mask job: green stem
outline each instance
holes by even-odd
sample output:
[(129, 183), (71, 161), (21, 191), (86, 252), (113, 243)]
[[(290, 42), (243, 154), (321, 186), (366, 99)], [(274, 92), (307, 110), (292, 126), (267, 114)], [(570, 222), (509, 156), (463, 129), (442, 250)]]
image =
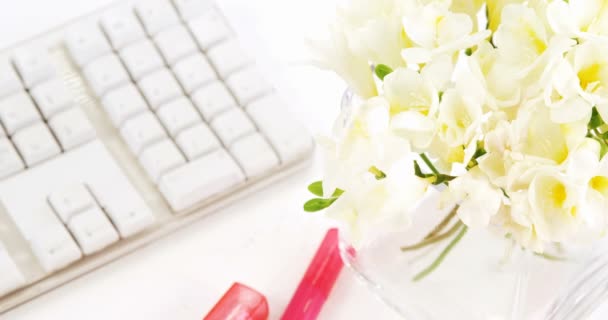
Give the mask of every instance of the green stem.
[(437, 177), (438, 176), (441, 174), (439, 172), (432, 163), (426, 155), (427, 154), (421, 153), (420, 156), (425, 163)]
[(601, 140), (601, 142), (602, 142), (606, 145), (608, 145), (608, 143), (602, 136), (602, 135), (597, 128), (594, 128), (593, 131), (595, 134), (596, 138)]
[(424, 239), (427, 239), (435, 236), (445, 229), (445, 228), (454, 217), (457, 213), (457, 211), (459, 207), (457, 204), (450, 212), (440, 223), (440, 224), (435, 227)]
[(596, 135), (597, 137), (601, 137), (601, 134), (597, 128), (594, 128), (593, 131)]
[(401, 247), (401, 251), (409, 251), (416, 250), (445, 239), (454, 234), (459, 228), (463, 226), (462, 221), (461, 223), (460, 221), (455, 224), (447, 231), (445, 233), (434, 236), (429, 238), (425, 238), (424, 240), (414, 245)]
[(456, 236), (441, 253), (433, 263), (425, 269), (421, 271), (421, 272), (414, 276), (413, 281), (416, 282), (424, 278), (434, 271), (443, 261), (449, 253), (454, 247), (462, 238), (466, 233), (468, 229), (468, 226), (463, 226), (460, 231)]

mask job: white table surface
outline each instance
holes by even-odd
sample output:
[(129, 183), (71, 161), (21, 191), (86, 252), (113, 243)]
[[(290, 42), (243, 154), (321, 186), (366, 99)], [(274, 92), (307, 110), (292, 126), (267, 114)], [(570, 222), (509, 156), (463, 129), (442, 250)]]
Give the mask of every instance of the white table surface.
[[(277, 319), (287, 304), (328, 225), (321, 216), (302, 212), (302, 203), (309, 197), (305, 186), (320, 177), (318, 155), (311, 167), (165, 238), (161, 239), (134, 253), (1, 316), (1, 320), (60, 319), (64, 320), (129, 319), (163, 320), (201, 319), (233, 281), (239, 281), (250, 285), (266, 295), (269, 301), (272, 319)], [(230, 20), (244, 40), (246, 49), (262, 60), (262, 67), (284, 96), (288, 97), (292, 111), (313, 133), (327, 132), (337, 112), (340, 96), (344, 86), (336, 77), (305, 65), (305, 37), (314, 33), (311, 28), (320, 29), (333, 11), (333, 0), (219, 0)], [(113, 0), (0, 0), (0, 49), (105, 5)], [(395, 313), (381, 302), (346, 269), (342, 273), (331, 296), (321, 313), (320, 319), (400, 319)], [(608, 319), (608, 309), (598, 311), (594, 319)]]

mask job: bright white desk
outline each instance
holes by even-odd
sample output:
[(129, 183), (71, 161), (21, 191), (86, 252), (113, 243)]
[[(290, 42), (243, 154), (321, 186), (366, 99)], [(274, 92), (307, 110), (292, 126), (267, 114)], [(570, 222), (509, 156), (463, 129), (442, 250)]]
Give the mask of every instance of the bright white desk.
[[(86, 320), (129, 319), (164, 320), (201, 319), (233, 281), (241, 281), (263, 292), (269, 299), (272, 319), (277, 319), (288, 302), (327, 227), (327, 221), (317, 215), (304, 213), (300, 207), (309, 196), (305, 185), (321, 176), (318, 158), (310, 168), (200, 221), (122, 259), (39, 298), (0, 317), (1, 320), (37, 320), (41, 319)], [(337, 111), (340, 95), (345, 86), (327, 73), (296, 65), (304, 56), (304, 37), (314, 25), (318, 29), (321, 17), (331, 13), (333, 1), (323, 0), (219, 0), (240, 35), (245, 36), (246, 48), (268, 61), (276, 61), (279, 72), (273, 79), (282, 93), (293, 97), (291, 104), (292, 110), (314, 134), (328, 130)], [(0, 0), (0, 47), (4, 47), (112, 2), (112, 0)], [(341, 320), (378, 319), (386, 320), (399, 319), (395, 313), (375, 298), (371, 292), (356, 280), (349, 270), (344, 270), (319, 319)], [(608, 309), (600, 311), (594, 319), (608, 319)], [(254, 38), (246, 38), (250, 32), (255, 32)]]

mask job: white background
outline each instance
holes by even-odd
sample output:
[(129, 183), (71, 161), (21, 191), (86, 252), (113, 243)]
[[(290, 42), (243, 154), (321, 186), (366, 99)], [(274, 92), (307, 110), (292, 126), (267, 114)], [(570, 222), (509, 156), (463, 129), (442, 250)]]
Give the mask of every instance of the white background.
[[(304, 213), (300, 207), (307, 198), (306, 184), (320, 177), (318, 155), (312, 167), (214, 214), (168, 237), (159, 240), (139, 251), (39, 298), (0, 317), (4, 320), (75, 319), (131, 319), (162, 320), (201, 319), (233, 281), (239, 281), (254, 287), (266, 295), (270, 303), (271, 319), (277, 319), (288, 302), (327, 227), (327, 221), (317, 215)], [(327, 131), (335, 117), (344, 85), (331, 74), (306, 66), (305, 36), (316, 34), (311, 28), (320, 29), (333, 11), (333, 0), (219, 0), (231, 22), (244, 39), (247, 51), (260, 59), (266, 75), (288, 99), (292, 110), (313, 134)], [(0, 49), (108, 4), (113, 0), (0, 0)], [(367, 288), (356, 280), (349, 270), (344, 270), (319, 319), (399, 319), (395, 313), (375, 298)], [(593, 319), (607, 319), (608, 313), (605, 309)]]

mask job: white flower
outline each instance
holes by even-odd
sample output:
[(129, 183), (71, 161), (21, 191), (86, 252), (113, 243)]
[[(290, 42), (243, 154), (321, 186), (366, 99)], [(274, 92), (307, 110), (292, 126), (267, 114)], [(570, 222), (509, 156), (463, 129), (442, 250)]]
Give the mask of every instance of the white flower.
[(473, 76), (469, 81), (479, 81), (484, 91), (487, 92), (487, 104), (493, 109), (506, 108), (515, 106), (520, 102), (522, 94), (521, 77), (519, 69), (515, 68), (505, 59), (500, 57), (497, 51), (489, 42), (485, 41), (480, 43), (475, 53), (467, 61)]
[(546, 241), (565, 241), (572, 237), (576, 234), (580, 222), (580, 210), (579, 205), (581, 202), (583, 194), (580, 189), (570, 178), (551, 168), (546, 168), (539, 171), (531, 182), (529, 189), (529, 199), (532, 212), (532, 219), (534, 226), (539, 238)]
[(608, 47), (608, 43), (589, 42), (585, 42), (574, 49), (571, 53), (570, 59), (572, 64), (573, 73), (576, 74), (576, 79), (578, 83), (579, 93), (598, 108), (598, 110), (604, 119), (608, 119), (608, 57), (606, 54)]
[(598, 35), (603, 36), (608, 35), (608, 3), (603, 0), (573, 0), (569, 1), (554, 1), (549, 4), (547, 10), (548, 21), (555, 32), (563, 34), (573, 38), (594, 38)]
[(338, 8), (338, 18), (341, 24), (345, 26), (345, 31), (349, 47), (357, 54), (376, 64), (384, 64), (395, 68), (406, 65), (400, 55), (400, 51), (408, 46), (410, 41), (404, 33), (401, 18), (404, 13), (415, 4), (415, 0), (352, 0), (347, 4)]
[(503, 9), (506, 5), (511, 4), (523, 3), (526, 0), (486, 0), (487, 11), (487, 15), (488, 19), (489, 29), (493, 31), (496, 31), (501, 22), (501, 17)]
[(540, 56), (543, 54), (548, 47), (549, 41), (549, 36), (541, 20), (535, 10), (523, 4), (512, 4), (504, 7), (501, 16), (501, 23), (493, 37), (494, 43), (504, 54), (514, 66), (519, 65), (529, 66)]
[(449, 11), (447, 4), (439, 2), (431, 2), (417, 10), (413, 10), (403, 17), (403, 22), (404, 30), (415, 45), (411, 48), (407, 48), (402, 51), (402, 55), (405, 61), (409, 63), (426, 63), (432, 61), (436, 56), (451, 55), (459, 50), (465, 49), (474, 46), (490, 35), (488, 30), (473, 33), (473, 23), (471, 19), (467, 14), (461, 13), (456, 13)]
[(336, 126), (339, 130), (334, 133), (335, 137), (322, 137), (318, 139), (324, 151), (325, 159), (324, 191), (326, 196), (330, 196), (337, 187), (346, 190), (351, 181), (359, 179), (359, 176), (366, 174), (373, 165), (382, 169), (391, 167), (394, 163), (410, 156), (410, 147), (408, 141), (396, 135), (390, 128), (389, 107), (386, 99), (375, 97), (358, 106), (354, 106), (354, 110), (343, 110), (350, 115), (340, 119)]
[(471, 79), (472, 75), (468, 72), (463, 72), (462, 76), (457, 77), (456, 87), (446, 90), (443, 95), (440, 103), (438, 120), (440, 128), (439, 133), (448, 146), (453, 147), (469, 145), (476, 137), (479, 133), (478, 131), (481, 125), (483, 113), (482, 107), (485, 97), (482, 90), (476, 86), (474, 81), (466, 81)]
[(390, 104), (390, 113), (392, 116), (391, 125), (395, 132), (410, 140), (413, 146), (418, 149), (427, 147), (431, 142), (436, 131), (436, 121), (434, 118), (439, 100), (438, 93), (436, 89), (420, 74), (412, 69), (400, 68), (393, 71), (392, 73), (385, 77), (383, 87), (384, 91), (384, 95)]
[(461, 201), (457, 211), (458, 217), (468, 226), (474, 228), (487, 227), (493, 216), (497, 214), (503, 202), (503, 194), (501, 190), (491, 185), (487, 177), (478, 168), (474, 168), (450, 182), (448, 191), (456, 201)]
[(579, 183), (579, 187), (584, 193), (583, 200), (580, 205), (579, 212), (584, 226), (584, 230), (580, 231), (580, 236), (592, 240), (605, 235), (608, 224), (608, 157), (605, 156), (600, 162), (599, 159), (600, 147), (597, 141), (589, 139), (588, 143), (583, 144), (573, 155), (569, 160), (566, 173)]
[(411, 225), (410, 211), (414, 208), (425, 193), (429, 184), (427, 180), (416, 177), (409, 162), (401, 162), (385, 172), (387, 177), (378, 181), (371, 173), (363, 176), (352, 184), (328, 210), (328, 216), (338, 220), (344, 222), (350, 232), (350, 236), (356, 245), (362, 245), (388, 233), (406, 230)]
[(590, 118), (593, 105), (581, 96), (580, 91), (579, 80), (574, 69), (568, 61), (562, 60), (557, 65), (551, 76), (549, 84), (545, 89), (544, 94), (545, 104), (551, 108), (550, 114), (551, 120), (556, 123), (568, 123)]
[(561, 164), (567, 159), (570, 151), (575, 148), (584, 140), (587, 133), (586, 122), (576, 122), (569, 124), (561, 124), (551, 121), (549, 110), (541, 99), (536, 99), (520, 109), (518, 117), (514, 122), (514, 133), (516, 142), (513, 148), (516, 152), (550, 161), (556, 164)]
[(333, 25), (328, 33), (328, 38), (323, 41), (312, 42), (309, 44), (314, 53), (317, 58), (315, 62), (319, 67), (332, 70), (342, 77), (353, 90), (360, 96), (365, 98), (369, 98), (377, 95), (377, 90), (372, 71), (367, 58), (352, 51), (349, 46), (343, 26)]

